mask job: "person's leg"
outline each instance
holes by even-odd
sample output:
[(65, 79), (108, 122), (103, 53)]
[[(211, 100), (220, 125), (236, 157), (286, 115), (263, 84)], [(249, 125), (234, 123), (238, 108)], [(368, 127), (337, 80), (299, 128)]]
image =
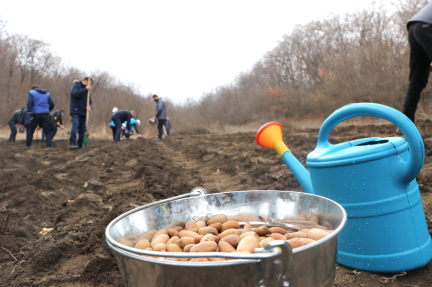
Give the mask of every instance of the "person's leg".
[(120, 119), (117, 117), (115, 116), (110, 119), (115, 123), (116, 133), (115, 142), (118, 143), (120, 142), (120, 138), (122, 130), (122, 123)]
[(46, 135), (44, 130), (42, 127), (41, 138), (41, 142), (45, 142), (46, 138)]
[(40, 122), (41, 120), (42, 124), (43, 132), (45, 133), (46, 145), (47, 148), (51, 148), (51, 140), (50, 123), (50, 118), (48, 114), (44, 115), (41, 115)]
[(79, 125), (79, 115), (71, 115), (72, 121), (72, 128), (71, 128), (69, 144), (71, 146), (75, 146), (77, 143), (77, 132)]
[(162, 139), (163, 131), (163, 127), (165, 124), (166, 120), (158, 120), (158, 139)]
[(422, 90), (426, 87), (430, 72), (430, 67), (432, 56), (432, 51), (428, 51), (424, 49), (432, 49), (432, 27), (428, 26), (427, 28), (422, 27), (424, 23), (418, 22), (411, 25), (409, 29), (409, 35), (408, 35), (410, 47), (410, 66), (409, 83), (406, 94), (403, 109), (403, 113), (415, 123), (415, 114)]
[(112, 131), (113, 139), (113, 141), (115, 141), (116, 135), (116, 128), (115, 127), (111, 127)]
[(78, 148), (82, 148), (85, 134), (86, 128), (86, 117), (84, 116), (80, 116), (79, 119), (79, 124), (78, 133), (79, 137), (78, 140)]
[(50, 123), (50, 137), (52, 141), (58, 130), (57, 125), (51, 125)]
[(9, 139), (9, 142), (15, 142), (16, 135), (17, 131), (16, 128), (15, 123), (12, 122), (14, 121), (9, 120), (8, 122), (9, 128), (10, 126), (11, 131)]
[(39, 124), (38, 120), (33, 115), (33, 120), (31, 120), (29, 127), (28, 134), (27, 132), (26, 139), (26, 147), (30, 147), (32, 142), (34, 132)]

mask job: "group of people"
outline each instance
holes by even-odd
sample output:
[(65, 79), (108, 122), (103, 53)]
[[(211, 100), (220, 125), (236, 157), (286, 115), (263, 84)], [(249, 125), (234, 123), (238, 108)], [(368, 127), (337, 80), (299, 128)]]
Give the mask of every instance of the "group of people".
[[(9, 142), (15, 142), (17, 133), (16, 125), (20, 126), (20, 132), (26, 131), (26, 138), (25, 145), (27, 149), (31, 146), (35, 130), (42, 128), (45, 139), (42, 137), (48, 149), (52, 149), (52, 143), (59, 127), (64, 128), (62, 125), (63, 109), (54, 111), (50, 114), (55, 105), (49, 92), (34, 85), (28, 93), (27, 107), (14, 112), (8, 121), (8, 124), (11, 130)], [(92, 104), (90, 92), (93, 83), (93, 79), (89, 77), (85, 77), (82, 81), (75, 80), (71, 90), (70, 113), (72, 120), (72, 127), (70, 133), (68, 149), (81, 149), (83, 146), (86, 128), (87, 114), (92, 108)], [(115, 143), (120, 143), (122, 136), (127, 138), (131, 135), (136, 134), (140, 135), (138, 129), (140, 121), (135, 119), (135, 111), (121, 110), (114, 108), (110, 123), (110, 126), (113, 132), (113, 139)], [(156, 112), (153, 118), (157, 123), (159, 133), (156, 141), (161, 141), (163, 133), (167, 138), (171, 129), (171, 123), (167, 115), (165, 102), (155, 94), (152, 99), (156, 102)]]

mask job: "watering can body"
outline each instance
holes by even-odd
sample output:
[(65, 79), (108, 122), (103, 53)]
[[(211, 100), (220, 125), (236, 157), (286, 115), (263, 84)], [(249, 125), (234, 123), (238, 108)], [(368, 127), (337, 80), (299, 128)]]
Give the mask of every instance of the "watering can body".
[[(399, 111), (383, 105), (368, 103), (347, 105), (337, 110), (325, 120), (320, 130), (316, 149), (307, 156), (308, 172), (294, 157), (288, 149), (278, 147), (279, 151), (275, 148), (293, 172), (306, 192), (313, 193), (334, 200), (344, 207), (349, 218), (344, 230), (340, 233), (337, 259), (338, 263), (355, 269), (377, 272), (397, 272), (410, 270), (426, 265), (432, 258), (432, 243), (428, 230), (421, 200), (420, 192), (415, 178), (423, 165), (424, 157), (424, 146), (420, 133), (412, 122)], [(399, 137), (377, 138), (365, 138), (337, 144), (329, 144), (328, 137), (330, 132), (339, 122), (357, 116), (372, 116), (386, 119), (400, 128), (407, 140)]]

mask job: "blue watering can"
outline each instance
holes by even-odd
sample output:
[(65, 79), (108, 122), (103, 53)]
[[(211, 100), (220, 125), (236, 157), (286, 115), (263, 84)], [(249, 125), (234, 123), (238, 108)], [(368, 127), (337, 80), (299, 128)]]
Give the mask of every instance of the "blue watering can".
[[(348, 216), (348, 222), (339, 237), (337, 262), (354, 269), (377, 272), (397, 272), (410, 270), (426, 265), (432, 258), (432, 244), (425, 218), (419, 188), (415, 178), (420, 171), (424, 161), (425, 154), (423, 140), (416, 126), (401, 112), (384, 105), (369, 103), (349, 104), (337, 110), (326, 119), (319, 132), (317, 147), (307, 157), (306, 163), (309, 171), (294, 157), (282, 140), (282, 126), (275, 122), (264, 125), (257, 133), (256, 140), (258, 144), (275, 149), (289, 167), (306, 192), (319, 195), (334, 200), (344, 207)], [(333, 145), (328, 142), (329, 133), (339, 122), (358, 116), (371, 116), (385, 119), (396, 125), (403, 133), (408, 141), (400, 137), (372, 138), (360, 139)]]

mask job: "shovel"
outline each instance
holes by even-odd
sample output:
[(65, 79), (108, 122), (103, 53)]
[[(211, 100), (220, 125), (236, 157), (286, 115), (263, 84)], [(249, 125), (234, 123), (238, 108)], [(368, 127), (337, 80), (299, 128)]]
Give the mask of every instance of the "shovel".
[[(83, 141), (83, 145), (85, 148), (88, 144), (89, 130), (88, 131), (89, 114), (89, 106), (90, 94), (90, 90), (88, 90), (87, 99), (86, 117), (86, 129)], [(90, 79), (87, 80), (90, 81)]]

